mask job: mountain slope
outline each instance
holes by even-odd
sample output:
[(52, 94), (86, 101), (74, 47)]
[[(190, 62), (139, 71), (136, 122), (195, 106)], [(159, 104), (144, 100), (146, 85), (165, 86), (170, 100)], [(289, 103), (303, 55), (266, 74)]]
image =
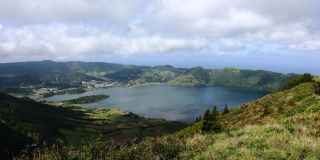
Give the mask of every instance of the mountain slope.
[[(225, 129), (219, 133), (200, 133), (202, 121), (195, 123), (184, 129), (176, 133), (156, 138), (149, 138), (144, 140), (139, 143), (126, 146), (117, 146), (118, 149), (111, 149), (108, 142), (102, 141), (78, 149), (66, 148), (62, 151), (42, 148), (40, 153), (33, 154), (40, 157), (49, 157), (56, 159), (73, 156), (77, 159), (171, 159), (271, 159), (320, 159), (320, 96), (314, 93), (318, 89), (315, 83), (303, 83), (293, 88), (283, 91), (271, 94), (252, 102), (241, 105), (235, 109), (231, 109), (229, 113), (221, 114), (219, 118)], [(96, 152), (101, 150), (106, 152)]]
[(285, 75), (284, 74), (260, 70), (255, 71), (251, 70), (243, 70), (230, 68), (220, 69), (205, 69), (201, 67), (188, 68), (176, 68), (168, 65), (151, 67), (147, 66), (142, 66), (126, 65), (98, 62), (77, 62), (79, 61), (67, 62), (40, 61), (36, 62), (1, 63), (0, 64), (0, 88), (10, 87), (31, 86), (48, 87), (60, 85), (64, 87), (82, 86), (77, 82), (93, 80), (107, 80), (116, 81), (131, 85), (147, 83), (167, 83), (177, 85), (195, 86), (196, 85), (214, 85), (240, 87), (250, 89), (262, 90), (271, 92), (280, 90), (286, 81), (296, 75), (292, 74)]
[[(180, 131), (175, 134), (154, 140), (146, 141), (142, 144), (138, 144), (132, 148), (127, 150), (132, 157), (128, 158), (125, 155), (120, 158), (135, 159), (157, 159), (152, 157), (167, 159), (229, 159), (320, 159), (320, 96), (315, 94), (317, 87), (315, 83), (303, 83), (291, 89), (270, 94), (255, 101), (244, 104), (234, 109), (231, 109), (229, 113), (221, 115), (220, 120), (225, 128), (223, 132), (214, 134), (210, 133), (202, 134), (199, 132), (201, 127), (201, 121), (194, 124)], [(160, 144), (162, 151), (154, 150)], [(142, 148), (151, 148), (148, 150)], [(139, 154), (143, 149), (143, 153)]]
[[(231, 109), (229, 113), (221, 116), (221, 120), (225, 127), (225, 131), (218, 134), (196, 134), (187, 138), (183, 145), (190, 148), (180, 153), (180, 158), (205, 159), (320, 159), (320, 97), (314, 93), (317, 88), (315, 83), (304, 83), (291, 89), (271, 94), (252, 102), (241, 105), (235, 109)], [(184, 130), (188, 131), (188, 128)]]
[(317, 87), (315, 83), (303, 83), (291, 89), (271, 94), (252, 102), (241, 105), (235, 109), (231, 110), (229, 114), (223, 116), (222, 120), (228, 125), (236, 125), (236, 126), (248, 124), (262, 124), (267, 122), (272, 119), (286, 119), (301, 114), (311, 114), (320, 111), (320, 97), (315, 94)]
[(89, 72), (106, 72), (106, 73), (118, 71), (122, 69), (128, 67), (125, 65), (117, 64), (101, 62), (83, 62), (79, 61), (63, 62), (56, 62), (49, 60), (45, 60), (43, 61), (19, 62), (11, 63), (0, 63), (0, 75), (8, 75), (6, 76), (14, 75), (18, 75), (28, 73), (36, 74), (55, 73), (69, 73), (78, 72), (82, 73)]
[(105, 73), (118, 71), (126, 67), (124, 65), (107, 63), (95, 62), (80, 62), (76, 61), (72, 62), (65, 62), (43, 61), (36, 61), (34, 62), (28, 62), (6, 63), (0, 63), (0, 88), (11, 88), (31, 86), (42, 87), (77, 87), (81, 86), (81, 81), (88, 81), (93, 80), (104, 81), (98, 76), (101, 72)]
[(78, 146), (93, 142), (98, 139), (103, 140), (107, 140), (111, 138), (118, 143), (124, 143), (131, 142), (133, 138), (137, 141), (150, 136), (150, 137), (172, 132), (183, 128), (186, 124), (178, 122), (172, 122), (161, 119), (149, 119), (141, 117), (132, 113), (113, 108), (107, 109), (85, 109), (75, 105), (57, 106), (39, 103), (32, 100), (26, 100), (17, 98), (1, 93), (0, 94), (0, 134), (1, 138), (0, 153), (16, 153), (17, 150), (22, 148), (26, 144), (30, 144), (32, 143), (41, 144), (45, 141), (48, 145), (54, 143), (57, 139), (61, 139), (69, 146)]
[(226, 68), (224, 69), (218, 69), (212, 70), (209, 72), (210, 78), (210, 84), (220, 85), (225, 86), (236, 86), (244, 88), (254, 88), (259, 90), (270, 91), (278, 91), (286, 82), (288, 80), (294, 76), (297, 76), (293, 74), (284, 75), (284, 74), (267, 71), (259, 70), (253, 71), (255, 70), (242, 70), (231, 68)]
[[(318, 88), (316, 83), (302, 83), (291, 89), (270, 94), (255, 101), (244, 104), (236, 108), (231, 109), (229, 113), (221, 115), (220, 120), (224, 127), (224, 131), (220, 133), (210, 133), (202, 134), (199, 132), (201, 127), (201, 121), (194, 124), (180, 131), (173, 135), (167, 136), (174, 139), (171, 143), (166, 141), (166, 137), (158, 139), (166, 148), (173, 146), (178, 150), (172, 150), (173, 158), (182, 159), (276, 159), (320, 159), (320, 96), (315, 93)], [(164, 152), (155, 152), (149, 149), (146, 154), (138, 155), (145, 158), (158, 157), (164, 157), (171, 160)], [(155, 147), (156, 143), (148, 142), (149, 148)], [(179, 142), (175, 141), (179, 138)], [(139, 159), (137, 155), (135, 158)]]
[(0, 159), (5, 159), (12, 156), (12, 154), (16, 154), (20, 152), (21, 150), (25, 148), (26, 145), (30, 145), (32, 143), (32, 139), (28, 137), (13, 129), (7, 125), (2, 122), (0, 122)]
[(12, 88), (27, 87), (31, 86), (36, 87), (58, 87), (62, 88), (75, 87), (81, 87), (82, 83), (82, 81), (89, 81), (94, 80), (99, 81), (103, 81), (103, 79), (98, 78), (86, 75), (87, 74), (79, 73), (57, 73), (35, 74), (29, 74), (25, 73), (27, 74), (23, 74), (13, 77), (4, 77), (0, 78), (0, 87)]

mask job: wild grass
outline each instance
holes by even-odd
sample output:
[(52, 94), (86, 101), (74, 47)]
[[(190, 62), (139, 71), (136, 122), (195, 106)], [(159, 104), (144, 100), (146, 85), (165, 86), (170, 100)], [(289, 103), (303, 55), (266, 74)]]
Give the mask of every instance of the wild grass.
[[(300, 133), (296, 132), (292, 133), (283, 126), (278, 124), (267, 124), (265, 125), (248, 125), (241, 129), (229, 132), (230, 133), (224, 133), (212, 135), (206, 135), (201, 139), (208, 139), (205, 141), (212, 141), (213, 143), (207, 147), (204, 151), (197, 153), (194, 159), (320, 159), (320, 138), (316, 137), (309, 136), (302, 132)], [(180, 154), (183, 156), (188, 155), (191, 151)], [(203, 143), (201, 140), (199, 143)]]
[(101, 140), (78, 149), (68, 147), (64, 147), (60, 150), (49, 148), (43, 148), (38, 152), (34, 152), (33, 156), (37, 159), (62, 159), (66, 157), (70, 159), (153, 159), (157, 160), (164, 159), (210, 159), (214, 160), (227, 159), (286, 159), (320, 159), (320, 98), (315, 93), (315, 83), (305, 83), (291, 89), (271, 94), (252, 102), (241, 105), (235, 109), (231, 109), (229, 113), (220, 115), (220, 119), (223, 124), (225, 129), (220, 133), (201, 133), (200, 129), (203, 121), (197, 122), (174, 134), (145, 139), (139, 143), (134, 143), (126, 145), (116, 145), (108, 141)]
[[(212, 143), (202, 151), (194, 147), (195, 150), (191, 150), (181, 153), (182, 159), (188, 159), (188, 155), (195, 155), (194, 159), (320, 159), (320, 100), (318, 96), (314, 94), (315, 88), (315, 83), (304, 83), (294, 88), (266, 96), (258, 100), (242, 105), (236, 109), (232, 109), (229, 114), (221, 116), (221, 119), (230, 129), (220, 134), (210, 134), (202, 135), (200, 139), (198, 134), (190, 138), (193, 144), (202, 143), (204, 139)], [(265, 112), (267, 107), (268, 113)]]

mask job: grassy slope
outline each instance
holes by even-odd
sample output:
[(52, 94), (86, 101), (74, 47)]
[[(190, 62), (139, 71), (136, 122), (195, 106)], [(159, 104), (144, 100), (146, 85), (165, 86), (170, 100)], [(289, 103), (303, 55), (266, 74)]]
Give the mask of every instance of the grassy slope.
[[(262, 124), (270, 121), (275, 120), (279, 121), (302, 113), (312, 113), (316, 112), (320, 110), (320, 104), (319, 97), (314, 93), (317, 86), (313, 83), (305, 83), (291, 89), (276, 93), (270, 94), (262, 98), (252, 102), (241, 105), (237, 108), (232, 110), (229, 114), (223, 116), (222, 120), (228, 125), (237, 126), (247, 124)], [(271, 113), (265, 114), (266, 111)]]
[[(221, 117), (222, 120), (226, 127), (226, 131), (218, 134), (196, 134), (186, 139), (185, 145), (186, 149), (180, 153), (180, 158), (211, 159), (300, 159), (320, 159), (320, 97), (314, 94), (315, 88), (315, 83), (304, 83), (292, 89), (268, 95), (258, 100), (242, 105), (238, 108), (232, 109), (230, 113)], [(191, 132), (187, 128), (185, 133)], [(267, 107), (267, 113), (265, 105)]]
[[(199, 131), (201, 126), (201, 122), (196, 123), (174, 134), (158, 138), (148, 139), (141, 142), (130, 147), (124, 148), (112, 154), (117, 159), (213, 159), (309, 159), (320, 159), (320, 97), (314, 94), (315, 88), (315, 83), (305, 83), (286, 91), (274, 93), (252, 102), (240, 106), (229, 111), (231, 112), (220, 117), (226, 129), (222, 133), (214, 134), (200, 134)], [(112, 159), (109, 155), (105, 155), (104, 159)], [(268, 106), (266, 110), (264, 106)]]
[[(50, 143), (55, 141), (58, 138), (66, 140), (67, 143), (71, 145), (76, 146), (101, 138), (106, 139), (112, 138), (119, 142), (124, 142), (131, 141), (134, 137), (141, 138), (149, 136), (161, 135), (165, 133), (169, 133), (181, 129), (185, 125), (179, 122), (170, 122), (159, 119), (146, 119), (138, 116), (132, 113), (123, 111), (118, 109), (86, 109), (73, 105), (68, 104), (68, 106), (60, 107), (47, 104), (43, 104), (32, 101), (28, 101), (20, 99), (4, 94), (0, 94), (0, 120), (1, 124), (0, 129), (12, 132), (16, 132), (18, 136), (22, 136), (32, 138), (35, 142), (44, 140)], [(20, 145), (20, 142), (15, 144), (13, 139), (11, 139), (12, 145)], [(1, 138), (9, 138), (6, 133)]]
[[(75, 150), (66, 147), (64, 151), (59, 151), (50, 149), (36, 155), (40, 157), (51, 157), (51, 159), (58, 159), (62, 157), (76, 157), (76, 159), (114, 159), (218, 159), (320, 159), (320, 97), (314, 93), (316, 88), (315, 83), (305, 83), (291, 89), (271, 94), (252, 102), (244, 104), (234, 109), (231, 109), (229, 114), (221, 115), (221, 120), (226, 128), (223, 132), (216, 134), (199, 134), (201, 122), (196, 123), (176, 133), (157, 138), (149, 138), (131, 146), (121, 146), (120, 149), (110, 149), (110, 145), (92, 144), (97, 147), (89, 148), (83, 147), (79, 150)], [(101, 153), (97, 151), (106, 151)]]

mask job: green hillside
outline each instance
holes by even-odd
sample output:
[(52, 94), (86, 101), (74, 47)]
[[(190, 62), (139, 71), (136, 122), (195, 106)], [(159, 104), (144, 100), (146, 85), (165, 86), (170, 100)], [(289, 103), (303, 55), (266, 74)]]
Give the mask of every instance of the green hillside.
[[(145, 144), (138, 144), (135, 149), (147, 144), (150, 149), (137, 156), (132, 155), (138, 152), (133, 149), (128, 149), (129, 154), (138, 160), (140, 155), (145, 159), (155, 157), (167, 159), (177, 158), (178, 159), (320, 159), (320, 151), (320, 96), (315, 94), (317, 87), (315, 83), (305, 83), (291, 89), (271, 94), (252, 102), (241, 105), (235, 109), (231, 109), (229, 113), (220, 115), (220, 121), (224, 127), (224, 131), (220, 133), (211, 133), (201, 134), (200, 130), (202, 122), (198, 122), (187, 128), (180, 131), (176, 134), (154, 140), (150, 142), (146, 141)], [(158, 143), (162, 144), (162, 150), (153, 150)], [(171, 150), (167, 152), (160, 151), (172, 148), (176, 148), (176, 150)], [(168, 141), (169, 138), (174, 140)]]
[(267, 71), (259, 70), (253, 71), (255, 70), (242, 70), (230, 68), (226, 68), (226, 69), (217, 70), (213, 70), (209, 72), (210, 78), (210, 84), (213, 84), (227, 86), (236, 86), (246, 88), (252, 88), (260, 90), (269, 91), (278, 91), (287, 81), (289, 79), (297, 75), (292, 74), (284, 75), (284, 74)]
[(12, 156), (14, 154), (19, 153), (23, 148), (24, 150), (25, 146), (32, 143), (32, 139), (28, 137), (13, 129), (2, 121), (0, 123), (0, 159), (5, 159)]
[(56, 62), (48, 60), (43, 61), (26, 62), (6, 63), (0, 63), (0, 88), (13, 88), (30, 86), (41, 87), (77, 87), (81, 86), (81, 81), (86, 81), (95, 80), (102, 81), (103, 75), (113, 72), (118, 71), (124, 68), (129, 67), (124, 65), (100, 62), (81, 62), (77, 61), (67, 62)]
[(167, 83), (175, 85), (191, 86), (206, 85), (213, 85), (226, 86), (239, 87), (248, 89), (252, 89), (264, 91), (272, 92), (280, 90), (287, 81), (293, 77), (298, 76), (294, 74), (289, 74), (287, 75), (268, 71), (258, 70), (257, 71), (251, 70), (245, 70), (229, 68), (221, 69), (205, 69), (201, 67), (197, 67), (189, 69), (180, 69), (167, 67), (160, 69), (152, 69), (148, 68), (140, 69), (125, 69), (105, 76), (111, 79), (116, 81), (127, 82), (132, 85), (136, 84), (153, 83)]
[(221, 69), (205, 69), (201, 67), (187, 68), (176, 68), (168, 65), (151, 67), (149, 66), (142, 66), (126, 65), (98, 62), (77, 62), (79, 61), (67, 62), (40, 61), (36, 62), (1, 63), (0, 64), (0, 88), (40, 87), (81, 87), (81, 81), (88, 81), (92, 80), (103, 81), (113, 81), (120, 82), (126, 85), (132, 85), (150, 83), (167, 83), (175, 85), (191, 86), (204, 85), (213, 85), (239, 87), (243, 88), (259, 90), (271, 92), (280, 90), (287, 81), (289, 79), (297, 75), (291, 74), (287, 75), (268, 71), (258, 70), (245, 70), (229, 68)]
[[(320, 133), (320, 96), (315, 94), (316, 88), (315, 83), (305, 83), (291, 89), (268, 95), (255, 101), (242, 105), (237, 108), (231, 110), (230, 113), (221, 116), (221, 121), (225, 127), (225, 131), (218, 134), (204, 134), (206, 135), (196, 134), (186, 139), (186, 144), (191, 143), (195, 145), (200, 143), (202, 147), (200, 151), (196, 151), (194, 147), (189, 151), (180, 154), (183, 156), (190, 156), (196, 159), (223, 159), (227, 158), (232, 159), (320, 159), (320, 141), (319, 137)], [(202, 143), (207, 144), (204, 148)]]
[(55, 73), (37, 74), (33, 74), (25, 73), (27, 74), (23, 74), (12, 77), (0, 77), (0, 88), (12, 88), (31, 87), (29, 86), (36, 87), (58, 87), (62, 88), (77, 87), (81, 87), (82, 83), (82, 81), (89, 81), (94, 80), (99, 81), (103, 81), (103, 79), (98, 78), (86, 75), (87, 74), (79, 73)]
[(0, 155), (7, 155), (10, 153), (16, 153), (24, 148), (25, 144), (42, 144), (45, 142), (50, 145), (58, 139), (62, 140), (69, 146), (79, 146), (98, 140), (96, 139), (107, 140), (111, 138), (118, 143), (125, 143), (130, 142), (134, 139), (139, 141), (146, 137), (160, 135), (173, 132), (178, 130), (185, 126), (183, 123), (166, 121), (161, 119), (149, 119), (141, 117), (132, 113), (113, 108), (109, 109), (86, 109), (70, 104), (65, 105), (60, 103), (53, 105), (39, 103), (32, 100), (26, 100), (20, 99), (4, 94), (0, 93), (0, 136), (1, 140), (0, 151)]
[[(41, 158), (45, 157), (52, 159), (68, 158), (72, 157), (76, 159), (179, 159), (320, 159), (320, 96), (315, 94), (319, 86), (315, 83), (311, 82), (309, 83), (303, 83), (293, 88), (271, 94), (249, 103), (243, 104), (233, 109), (230, 109), (229, 113), (220, 114), (218, 120), (223, 125), (223, 130), (218, 133), (201, 133), (201, 128), (203, 121), (201, 120), (178, 132), (160, 137), (149, 138), (137, 143), (127, 146), (120, 145), (112, 146), (109, 141), (101, 141), (94, 143), (89, 146), (83, 146), (77, 149), (65, 147), (61, 150), (50, 148), (40, 148), (41, 153), (33, 153)], [(98, 152), (100, 151), (109, 151), (107, 152)]]
[(56, 62), (49, 60), (46, 60), (42, 61), (21, 62), (9, 63), (0, 63), (0, 75), (4, 75), (8, 76), (12, 75), (17, 75), (27, 73), (37, 74), (54, 73), (67, 73), (82, 72), (80, 73), (89, 72), (104, 72), (108, 73), (118, 71), (124, 68), (128, 67), (129, 66), (118, 64), (109, 63), (101, 62), (83, 62), (79, 61), (63, 62)]

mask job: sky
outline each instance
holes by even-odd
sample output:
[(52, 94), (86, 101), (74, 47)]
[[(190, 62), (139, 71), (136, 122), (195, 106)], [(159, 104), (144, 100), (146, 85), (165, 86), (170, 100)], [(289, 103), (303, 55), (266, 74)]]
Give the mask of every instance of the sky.
[(179, 67), (187, 67), (202, 66), (206, 68), (215, 68), (232, 67), (248, 69), (261, 69), (287, 73), (291, 72), (298, 73), (308, 72), (320, 75), (320, 0), (279, 0), (275, 1), (265, 0), (26, 0), (0, 0), (0, 62), (30, 61), (51, 59), (57, 61), (69, 61), (74, 60), (107, 62), (142, 65), (162, 65), (167, 64)]

